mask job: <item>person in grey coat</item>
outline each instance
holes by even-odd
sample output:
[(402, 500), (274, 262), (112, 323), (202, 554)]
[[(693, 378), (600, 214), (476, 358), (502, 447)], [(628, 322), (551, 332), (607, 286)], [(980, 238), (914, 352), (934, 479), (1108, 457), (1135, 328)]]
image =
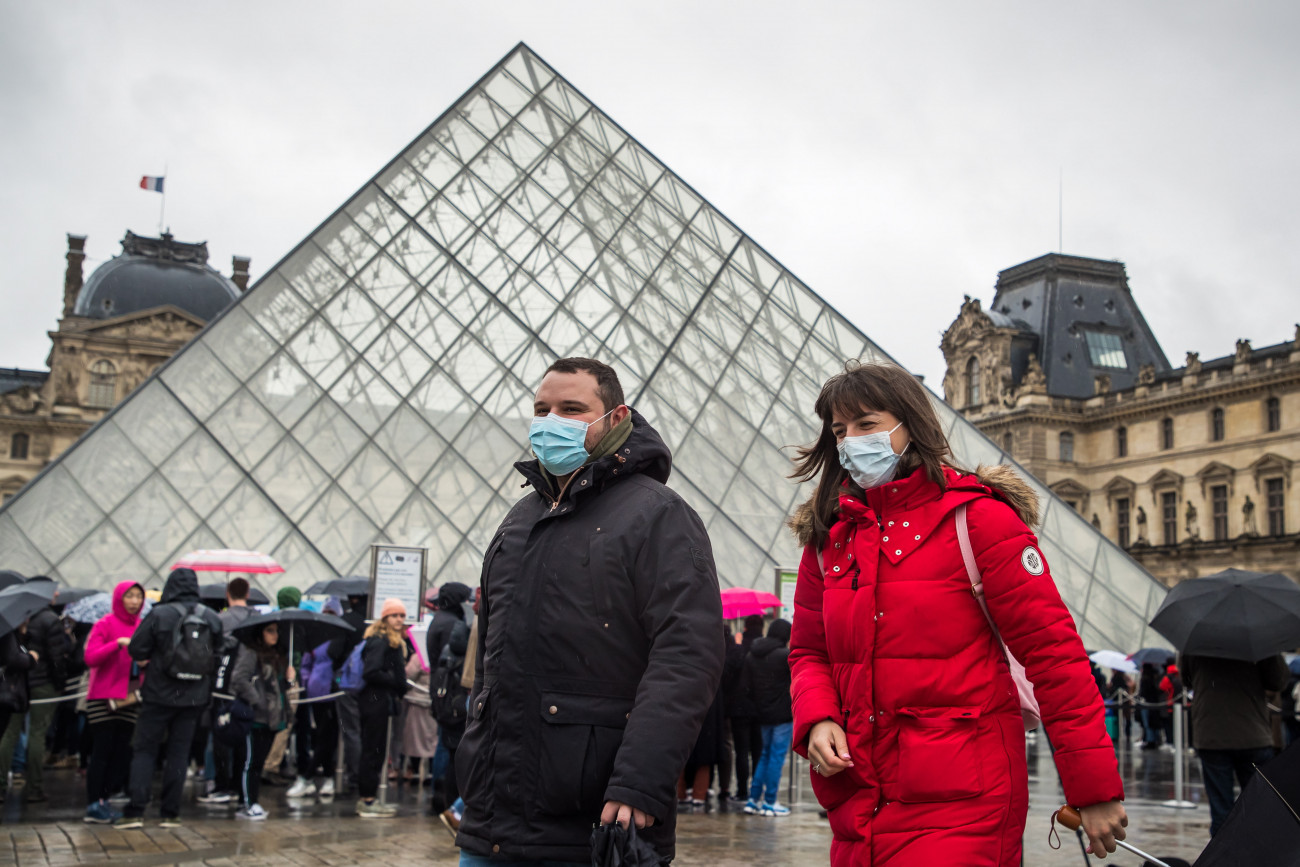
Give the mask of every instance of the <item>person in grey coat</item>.
[(457, 837), (463, 867), (507, 860), (590, 863), (593, 824), (634, 823), (663, 860), (674, 856), (676, 783), (719, 686), (723, 662), (721, 604), (710, 541), (698, 516), (667, 483), (671, 465), (670, 451), (645, 418), (627, 406), (615, 371), (597, 360), (573, 358), (552, 363), (536, 392), (530, 438), (537, 459), (514, 465), (532, 489), (510, 510), (489, 542), (480, 579), (479, 640), (467, 727), (456, 753), (457, 776), (466, 806)]

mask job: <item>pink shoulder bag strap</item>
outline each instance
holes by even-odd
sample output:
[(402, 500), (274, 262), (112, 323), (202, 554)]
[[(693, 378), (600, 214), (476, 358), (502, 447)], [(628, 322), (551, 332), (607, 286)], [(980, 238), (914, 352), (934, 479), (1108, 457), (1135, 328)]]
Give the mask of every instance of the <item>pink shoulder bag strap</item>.
[(956, 511), (956, 522), (959, 544), (972, 591), (1004, 653), (1017, 690), (1025, 731), (1032, 731), (1041, 725), (1041, 711), (1033, 691), (1033, 687), (1026, 675), (1024, 667), (1014, 657), (1002, 639), (999, 630), (992, 617), (985, 599), (982, 581), (970, 540), (966, 514), (967, 504), (961, 504)]

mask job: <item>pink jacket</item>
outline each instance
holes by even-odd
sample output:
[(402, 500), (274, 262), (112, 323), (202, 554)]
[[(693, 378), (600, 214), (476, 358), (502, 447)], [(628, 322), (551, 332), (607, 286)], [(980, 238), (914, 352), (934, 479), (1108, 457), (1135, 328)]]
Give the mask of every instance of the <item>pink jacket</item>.
[(87, 638), (84, 655), (89, 671), (89, 687), (87, 699), (122, 699), (128, 695), (132, 660), (125, 647), (119, 647), (118, 638), (132, 636), (140, 621), (140, 616), (127, 613), (123, 598), (132, 587), (142, 587), (139, 583), (127, 580), (118, 584), (112, 592), (112, 611), (96, 622)]

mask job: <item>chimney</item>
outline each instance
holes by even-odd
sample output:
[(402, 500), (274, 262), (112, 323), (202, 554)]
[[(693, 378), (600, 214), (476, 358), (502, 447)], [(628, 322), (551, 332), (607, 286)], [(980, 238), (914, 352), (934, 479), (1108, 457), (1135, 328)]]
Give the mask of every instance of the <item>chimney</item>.
[(249, 267), (251, 260), (249, 257), (234, 256), (232, 259), (232, 281), (239, 289), (241, 293), (247, 291), (249, 279)]
[(63, 317), (72, 316), (77, 299), (83, 284), (83, 277), (84, 247), (86, 236), (73, 235), (69, 233), (67, 237), (68, 242), (67, 263), (65, 278)]

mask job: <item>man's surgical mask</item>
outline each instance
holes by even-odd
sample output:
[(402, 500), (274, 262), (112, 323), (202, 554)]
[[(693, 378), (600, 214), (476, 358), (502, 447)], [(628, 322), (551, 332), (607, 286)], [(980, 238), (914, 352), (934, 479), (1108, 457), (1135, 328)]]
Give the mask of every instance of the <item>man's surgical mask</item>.
[(890, 481), (894, 476), (901, 453), (895, 454), (892, 449), (891, 434), (902, 426), (901, 422), (888, 432), (880, 432), (845, 438), (838, 445), (839, 462), (848, 472), (853, 481), (865, 490), (872, 488)]
[(544, 417), (534, 417), (531, 423), (529, 437), (532, 450), (543, 468), (553, 475), (562, 476), (574, 472), (584, 464), (590, 455), (584, 444), (588, 427), (609, 415), (612, 410), (591, 423), (564, 417), (551, 413)]

